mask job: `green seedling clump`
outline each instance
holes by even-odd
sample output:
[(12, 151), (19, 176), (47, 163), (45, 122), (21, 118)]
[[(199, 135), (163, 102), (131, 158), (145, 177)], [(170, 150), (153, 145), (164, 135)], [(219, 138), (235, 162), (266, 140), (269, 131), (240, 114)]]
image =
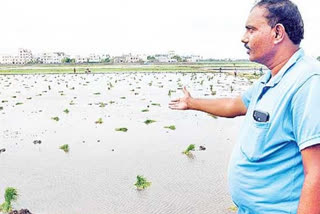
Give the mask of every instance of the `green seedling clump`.
[(148, 112), (150, 110), (146, 109), (142, 109), (144, 110), (141, 110), (141, 112)]
[(143, 122), (148, 125), (149, 124), (156, 122), (155, 120), (151, 120), (149, 119)]
[(68, 151), (69, 153), (69, 145), (67, 144), (65, 144), (59, 147), (59, 149), (60, 149), (67, 153)]
[(143, 176), (139, 175), (137, 175), (137, 180), (135, 184), (134, 184), (139, 190), (144, 189), (150, 186), (151, 184), (151, 182), (148, 182)]
[(67, 114), (69, 113), (69, 110), (67, 109), (66, 108), (63, 112)]
[(194, 151), (195, 147), (195, 144), (190, 144), (185, 151), (183, 151), (184, 154), (188, 155), (192, 152), (189, 151)]
[(8, 212), (12, 211), (12, 201), (16, 201), (18, 196), (17, 191), (16, 189), (12, 187), (8, 187), (7, 189), (6, 187), (4, 198), (5, 196), (5, 202), (0, 205), (0, 211), (3, 212), (7, 213)]
[(59, 121), (59, 117), (53, 117), (50, 119), (57, 121)]
[(98, 106), (102, 108), (106, 106), (106, 104), (102, 102), (100, 102), (99, 104), (100, 105)]
[(172, 129), (170, 130), (175, 130), (177, 128), (173, 125), (169, 125), (171, 126), (166, 126), (163, 128)]
[(159, 106), (160, 108), (160, 104), (158, 103), (153, 103), (150, 105)]
[(124, 128), (116, 128), (115, 131), (119, 131), (126, 132), (128, 131), (128, 129), (123, 127)]
[(102, 124), (103, 122), (102, 118), (100, 118), (96, 121), (94, 122), (97, 124)]

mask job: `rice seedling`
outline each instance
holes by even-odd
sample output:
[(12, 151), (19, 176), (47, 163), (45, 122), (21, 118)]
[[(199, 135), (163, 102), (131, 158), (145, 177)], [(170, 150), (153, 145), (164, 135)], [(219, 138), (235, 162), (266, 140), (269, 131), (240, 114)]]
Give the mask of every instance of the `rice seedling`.
[(69, 152), (69, 145), (67, 144), (65, 144), (59, 147), (59, 149), (60, 149), (67, 153)]
[(96, 93), (93, 94), (95, 95), (100, 95), (101, 93), (100, 92), (96, 92)]
[(0, 211), (3, 212), (7, 213), (8, 212), (12, 211), (12, 202), (17, 200), (18, 194), (16, 189), (12, 187), (7, 187), (5, 191), (4, 198), (5, 196), (5, 201), (0, 206)]
[(16, 105), (22, 105), (24, 103), (20, 102), (17, 102)]
[(96, 121), (94, 122), (97, 124), (102, 124), (103, 122), (102, 118), (100, 118)]
[(151, 184), (151, 182), (147, 181), (146, 178), (141, 175), (137, 175), (136, 179), (137, 177), (137, 180), (135, 184), (134, 185), (138, 188), (136, 189), (140, 190), (144, 189), (150, 186)]
[(66, 108), (63, 112), (67, 114), (69, 113), (69, 110), (67, 109)]
[(156, 122), (157, 121), (153, 120), (148, 119), (143, 122), (148, 125), (149, 124)]
[(164, 128), (171, 129), (171, 130), (175, 130), (177, 128), (173, 125), (169, 125), (171, 126), (164, 126)]
[(53, 117), (50, 119), (57, 121), (59, 121), (59, 117), (55, 116), (57, 117)]
[(100, 105), (98, 106), (102, 108), (106, 106), (106, 104), (102, 102), (100, 102), (99, 104)]
[(126, 97), (120, 97), (120, 99), (126, 99)]
[(29, 97), (25, 99), (31, 100), (32, 98), (33, 97)]
[(148, 109), (145, 109), (141, 110), (141, 112), (149, 112), (149, 110)]
[(3, 100), (0, 102), (4, 103), (8, 102), (8, 100)]
[(195, 148), (195, 144), (190, 144), (184, 152), (183, 150), (183, 154), (189, 155), (191, 152), (192, 150), (193, 152)]
[(128, 129), (124, 127), (120, 128), (116, 128), (115, 131), (119, 131), (126, 132), (128, 131)]
[(110, 105), (111, 104), (115, 103), (115, 101), (109, 101)]
[(159, 106), (160, 108), (160, 104), (158, 103), (153, 103), (150, 105)]
[(0, 106), (0, 110), (3, 110), (3, 108), (4, 107)]

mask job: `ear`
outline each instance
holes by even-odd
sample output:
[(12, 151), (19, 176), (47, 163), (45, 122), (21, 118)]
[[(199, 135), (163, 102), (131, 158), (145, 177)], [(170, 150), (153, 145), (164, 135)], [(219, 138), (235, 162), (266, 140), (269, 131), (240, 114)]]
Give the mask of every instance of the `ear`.
[(278, 23), (278, 25), (277, 23), (273, 29), (274, 31), (274, 44), (278, 44), (279, 43), (284, 39), (286, 32), (284, 26), (282, 24)]

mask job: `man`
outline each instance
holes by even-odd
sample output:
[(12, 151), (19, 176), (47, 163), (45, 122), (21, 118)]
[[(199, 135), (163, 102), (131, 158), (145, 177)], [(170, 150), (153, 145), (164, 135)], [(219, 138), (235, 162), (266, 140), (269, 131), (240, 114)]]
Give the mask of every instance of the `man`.
[(270, 70), (240, 97), (234, 98), (208, 99), (198, 99), (192, 98), (189, 92), (184, 88), (184, 97), (172, 101), (169, 105), (170, 109), (185, 110), (189, 109), (202, 111), (222, 117), (233, 117), (245, 115), (245, 119), (238, 142), (235, 146), (229, 165), (229, 187), (233, 201), (238, 207), (238, 213), (259, 214), (268, 213), (272, 214), (283, 213), (314, 214), (320, 214), (320, 67), (319, 63), (305, 55), (299, 44), (303, 38), (304, 28), (303, 22), (298, 8), (290, 0), (260, 0), (252, 9), (246, 23), (246, 31), (242, 39), (247, 51), (250, 60), (265, 65)]

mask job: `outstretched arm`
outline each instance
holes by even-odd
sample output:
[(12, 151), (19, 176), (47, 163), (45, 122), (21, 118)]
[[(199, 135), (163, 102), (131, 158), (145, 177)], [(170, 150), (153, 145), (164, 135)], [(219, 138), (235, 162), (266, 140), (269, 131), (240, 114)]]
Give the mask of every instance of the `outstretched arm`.
[(196, 110), (206, 112), (217, 116), (224, 117), (228, 117), (230, 118), (238, 116), (245, 115), (247, 111), (247, 109), (241, 98), (242, 97), (230, 98), (205, 99), (196, 99), (192, 97), (185, 87), (183, 89), (184, 97), (173, 100), (169, 103), (169, 108), (176, 110)]

